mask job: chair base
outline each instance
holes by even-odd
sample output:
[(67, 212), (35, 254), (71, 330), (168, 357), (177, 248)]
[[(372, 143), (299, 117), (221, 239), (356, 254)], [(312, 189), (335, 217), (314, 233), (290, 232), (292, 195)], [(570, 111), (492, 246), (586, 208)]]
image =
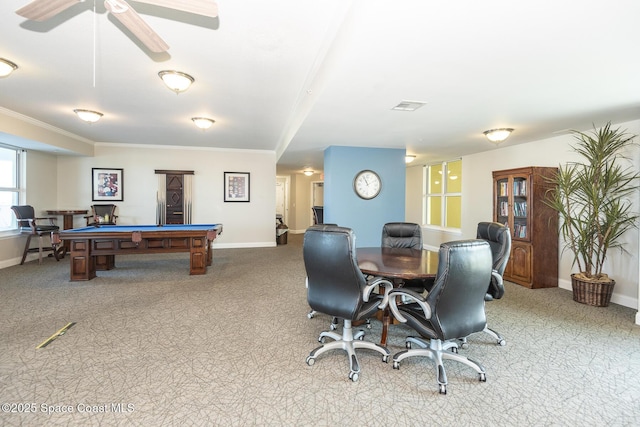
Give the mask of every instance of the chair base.
[(350, 367), (349, 378), (354, 382), (358, 380), (360, 372), (360, 366), (356, 355), (355, 350), (360, 348), (373, 350), (382, 354), (382, 361), (387, 363), (391, 352), (385, 347), (379, 344), (365, 341), (363, 341), (364, 331), (359, 331), (354, 335), (353, 333), (351, 320), (345, 320), (342, 335), (329, 331), (322, 332), (318, 340), (323, 343), (326, 336), (335, 340), (335, 341), (323, 345), (311, 351), (306, 360), (307, 364), (311, 366), (315, 363), (315, 359), (320, 355), (331, 350), (340, 349), (345, 350), (349, 359)]
[[(448, 382), (446, 373), (443, 362), (444, 359), (453, 360), (464, 364), (475, 370), (479, 375), (479, 380), (486, 383), (486, 372), (483, 366), (479, 363), (457, 353), (458, 345), (452, 341), (444, 341), (437, 339), (432, 339), (428, 341), (415, 337), (407, 337), (406, 344), (409, 349), (399, 352), (393, 356), (393, 369), (399, 369), (399, 362), (409, 357), (422, 356), (428, 357), (436, 362), (437, 380), (439, 387), (439, 392), (446, 395), (446, 389)], [(421, 348), (411, 348), (411, 344), (416, 344)]]
[[(506, 342), (504, 338), (499, 334), (495, 331), (491, 329), (487, 326), (486, 325), (482, 332), (486, 333), (493, 337), (496, 341), (496, 345), (502, 346), (506, 346)], [(461, 342), (460, 347), (464, 349), (468, 348), (468, 346), (467, 337), (459, 339)]]

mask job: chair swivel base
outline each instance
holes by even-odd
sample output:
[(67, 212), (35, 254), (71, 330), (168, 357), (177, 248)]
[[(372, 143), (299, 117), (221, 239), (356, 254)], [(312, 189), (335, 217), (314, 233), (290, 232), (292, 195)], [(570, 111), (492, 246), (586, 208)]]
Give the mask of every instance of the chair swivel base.
[(364, 331), (358, 331), (354, 336), (350, 320), (345, 320), (342, 335), (332, 332), (327, 331), (320, 334), (319, 341), (323, 342), (325, 337), (329, 337), (336, 340), (323, 345), (313, 350), (306, 359), (306, 363), (311, 366), (315, 363), (315, 359), (320, 355), (328, 351), (338, 349), (344, 350), (349, 358), (350, 368), (349, 377), (354, 383), (359, 379), (360, 367), (355, 351), (356, 349), (361, 348), (373, 350), (382, 354), (382, 361), (387, 363), (391, 352), (385, 347), (375, 343), (363, 341)]
[[(453, 360), (464, 364), (475, 370), (479, 375), (479, 381), (486, 382), (486, 373), (484, 367), (478, 363), (468, 358), (457, 353), (457, 344), (451, 341), (444, 341), (436, 339), (431, 339), (427, 344), (427, 341), (414, 337), (407, 337), (406, 342), (408, 349), (395, 354), (393, 357), (393, 369), (399, 369), (399, 362), (409, 357), (424, 356), (434, 360), (436, 364), (437, 374), (437, 379), (440, 394), (446, 394), (446, 388), (448, 383), (445, 369), (443, 363), (443, 359)], [(412, 343), (418, 344), (420, 348), (411, 348)]]
[[(496, 345), (503, 346), (507, 345), (506, 344), (506, 340), (499, 334), (495, 331), (491, 329), (487, 326), (486, 325), (482, 332), (486, 333), (496, 339)], [(464, 349), (468, 348), (468, 346), (467, 337), (460, 339), (461, 343), (460, 346)]]

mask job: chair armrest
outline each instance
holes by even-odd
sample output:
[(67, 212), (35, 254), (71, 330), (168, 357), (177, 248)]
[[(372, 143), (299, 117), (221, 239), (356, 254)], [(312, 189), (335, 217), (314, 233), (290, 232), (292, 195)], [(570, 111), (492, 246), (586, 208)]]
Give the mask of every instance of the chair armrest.
[(35, 221), (46, 220), (48, 220), (50, 225), (55, 225), (55, 221), (58, 219), (54, 217), (39, 217), (33, 219), (35, 224)]
[(501, 299), (504, 294), (503, 276), (496, 270), (492, 270), (492, 277), (489, 288), (488, 292), (493, 298), (497, 299)]
[(388, 296), (389, 300), (388, 302), (390, 310), (393, 314), (394, 318), (402, 323), (406, 323), (407, 319), (401, 314), (397, 306), (397, 297), (403, 297), (403, 304), (412, 303), (417, 303), (423, 310), (426, 320), (431, 318), (431, 307), (426, 303), (426, 299), (420, 294), (409, 289), (398, 288), (391, 291)]
[(376, 276), (372, 278), (367, 280), (367, 284), (363, 290), (363, 298), (364, 302), (368, 302), (371, 294), (376, 286), (381, 286), (385, 288), (381, 304), (379, 305), (379, 309), (383, 309), (387, 306), (388, 300), (388, 296), (389, 292), (393, 289), (393, 284), (388, 280), (382, 277)]

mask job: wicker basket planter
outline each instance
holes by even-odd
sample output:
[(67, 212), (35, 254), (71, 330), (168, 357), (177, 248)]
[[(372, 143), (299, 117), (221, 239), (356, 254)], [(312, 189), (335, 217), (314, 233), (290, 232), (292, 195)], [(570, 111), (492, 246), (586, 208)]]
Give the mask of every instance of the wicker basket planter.
[(600, 307), (606, 307), (609, 305), (616, 280), (610, 279), (606, 282), (590, 281), (586, 281), (576, 278), (576, 274), (571, 274), (573, 294), (573, 300), (580, 303)]

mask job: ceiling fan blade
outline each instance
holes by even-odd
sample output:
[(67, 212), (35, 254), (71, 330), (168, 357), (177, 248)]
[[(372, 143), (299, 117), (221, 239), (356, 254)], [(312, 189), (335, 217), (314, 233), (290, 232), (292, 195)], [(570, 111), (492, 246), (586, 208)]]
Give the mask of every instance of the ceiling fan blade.
[(110, 13), (117, 19), (152, 52), (164, 52), (170, 49), (168, 45), (138, 14), (125, 0), (117, 0), (117, 4), (112, 4), (112, 0), (105, 0), (105, 6)]
[(200, 15), (210, 17), (218, 17), (218, 8), (217, 3), (213, 0), (134, 0), (138, 2), (153, 5)]
[(66, 9), (85, 0), (35, 0), (30, 3), (17, 10), (16, 13), (21, 16), (30, 20), (39, 21), (44, 21), (52, 17)]

